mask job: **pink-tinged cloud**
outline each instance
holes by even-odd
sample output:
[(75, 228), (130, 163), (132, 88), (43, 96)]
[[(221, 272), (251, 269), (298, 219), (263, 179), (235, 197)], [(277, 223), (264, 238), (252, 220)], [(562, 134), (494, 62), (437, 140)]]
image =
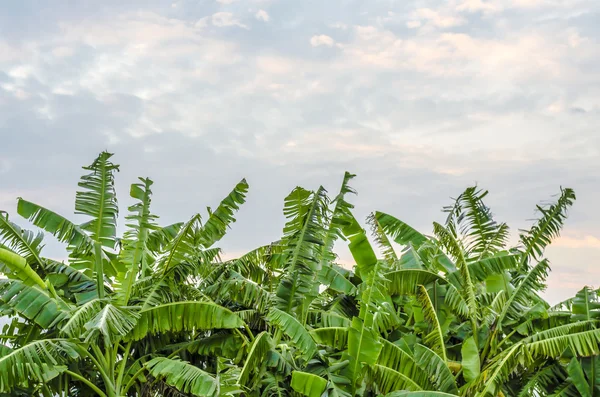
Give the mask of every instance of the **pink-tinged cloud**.
[(573, 236), (562, 236), (555, 240), (552, 244), (554, 247), (575, 248), (591, 248), (600, 249), (600, 238), (590, 235), (586, 235), (577, 237)]
[(335, 41), (329, 36), (323, 34), (319, 35), (316, 35), (310, 38), (310, 44), (314, 47), (322, 46), (331, 47), (335, 44)]
[(267, 12), (267, 11), (260, 9), (262, 10), (258, 10), (255, 14), (255, 18), (260, 21), (267, 22), (269, 22), (270, 18), (270, 16)]

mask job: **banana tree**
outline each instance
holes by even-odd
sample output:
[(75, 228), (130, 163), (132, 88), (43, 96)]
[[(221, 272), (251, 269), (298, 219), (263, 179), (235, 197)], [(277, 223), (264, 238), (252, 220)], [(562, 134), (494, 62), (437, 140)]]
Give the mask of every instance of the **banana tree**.
[[(526, 243), (513, 249), (507, 247), (508, 226), (495, 222), (483, 202), (486, 192), (468, 188), (448, 211), (446, 224), (434, 224), (434, 236), (426, 236), (392, 216), (377, 211), (368, 219), (383, 258), (378, 258), (365, 231), (354, 217), (345, 196), (353, 190), (347, 185), (352, 176), (347, 174), (339, 194), (330, 204), (322, 188), (312, 192), (298, 187), (286, 199), (284, 213), (289, 217), (282, 239), (222, 265), (205, 277), (207, 295), (245, 318), (254, 337), (249, 356), (244, 358), (240, 381), (248, 395), (369, 396), (404, 390), (419, 395), (518, 395), (553, 370), (568, 372), (556, 359), (581, 341), (584, 345), (575, 355), (596, 354), (594, 348), (598, 335), (591, 330), (592, 322), (576, 321), (550, 309), (537, 294), (543, 287), (549, 263), (541, 257), (541, 250), (558, 232), (557, 224), (547, 216), (556, 216), (561, 223), (570, 200), (558, 199), (559, 212), (553, 205), (522, 239)], [(352, 272), (336, 265), (330, 243), (339, 237), (346, 240), (356, 263)], [(509, 368), (519, 368), (522, 377), (515, 377)], [(405, 247), (399, 255), (392, 242)], [(526, 241), (536, 241), (538, 248), (529, 248)], [(533, 251), (536, 256), (523, 261)], [(573, 193), (566, 189), (562, 194), (568, 196)], [(535, 240), (525, 237), (536, 234)]]
[[(568, 209), (575, 197), (571, 189), (564, 189), (556, 203), (537, 209), (543, 214), (530, 230), (521, 233), (521, 246), (511, 249), (506, 249), (507, 225), (495, 223), (482, 199), (488, 194), (473, 187), (461, 194), (452, 206), (445, 208), (448, 215), (445, 225), (434, 224), (434, 237), (425, 237), (400, 221), (386, 214), (376, 213), (374, 217), (376, 238), (389, 261), (399, 267), (419, 268), (419, 277), (425, 277), (424, 269), (434, 269), (443, 275), (440, 280), (430, 275), (429, 290), (433, 300), (438, 302), (436, 313), (445, 325), (440, 327), (449, 352), (447, 366), (455, 372), (461, 395), (493, 396), (500, 395), (529, 395), (534, 390), (542, 396), (554, 393), (549, 377), (553, 377), (554, 383), (571, 373), (575, 374), (578, 362), (587, 362), (588, 371), (579, 371), (579, 389), (572, 383), (568, 387), (562, 384), (563, 392), (583, 389), (583, 379), (587, 382), (586, 390), (593, 391), (596, 385), (593, 379), (599, 340), (594, 319), (550, 309), (538, 294), (545, 286), (544, 280), (549, 270), (549, 262), (542, 257), (544, 249), (559, 232)], [(388, 234), (393, 241), (409, 246), (405, 254), (410, 260), (397, 259), (387, 236), (381, 234)], [(589, 313), (593, 304), (581, 305), (577, 306), (580, 313)], [(394, 275), (403, 274), (405, 278), (416, 270), (400, 270)], [(563, 361), (574, 356), (569, 372)], [(404, 293), (415, 287), (408, 286), (400, 291)], [(426, 342), (431, 336), (424, 334)], [(580, 297), (579, 301), (589, 301)]]
[(244, 321), (231, 311), (207, 299), (194, 285), (198, 273), (218, 260), (219, 250), (213, 245), (223, 237), (229, 224), (234, 221), (233, 214), (245, 200), (248, 185), (243, 179), (208, 217), (203, 224), (200, 215), (193, 216), (188, 222), (159, 227), (150, 209), (152, 180), (143, 178), (131, 186), (130, 195), (137, 202), (129, 208), (126, 233), (120, 240), (115, 233), (118, 209), (114, 187), (114, 173), (119, 167), (110, 162), (111, 154), (104, 152), (85, 170), (91, 171), (82, 177), (75, 205), (76, 213), (88, 216), (88, 222), (77, 225), (60, 215), (32, 202), (19, 198), (18, 213), (68, 246), (70, 256), (68, 265), (41, 256), (42, 236), (23, 230), (4, 215), (0, 218), (0, 269), (7, 277), (0, 282), (0, 300), (3, 313), (12, 317), (0, 337), (3, 343), (0, 353), (0, 392), (23, 390), (32, 395), (98, 395), (108, 397), (139, 395), (142, 391), (178, 385), (169, 370), (193, 371), (197, 380), (193, 385), (185, 385), (184, 389), (202, 393), (218, 389), (221, 384), (216, 377), (163, 350), (163, 346), (187, 341), (193, 337), (228, 330), (236, 332), (243, 338)]

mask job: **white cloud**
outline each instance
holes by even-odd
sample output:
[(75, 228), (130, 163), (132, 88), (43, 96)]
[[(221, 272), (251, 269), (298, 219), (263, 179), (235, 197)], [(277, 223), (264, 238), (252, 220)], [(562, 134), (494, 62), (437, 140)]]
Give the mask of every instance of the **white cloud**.
[(65, 58), (73, 56), (75, 52), (74, 48), (66, 46), (60, 46), (53, 49), (52, 52), (53, 55), (58, 58)]
[(428, 8), (421, 8), (414, 11), (413, 16), (413, 20), (420, 20), (425, 21), (429, 24), (435, 27), (440, 28), (448, 28), (462, 25), (468, 22), (463, 18), (459, 16), (455, 16), (448, 14), (444, 14), (438, 11)]
[(485, 15), (489, 15), (499, 13), (503, 11), (512, 9), (525, 10), (538, 10), (543, 11), (562, 10), (566, 11), (566, 15), (571, 14), (575, 15), (589, 12), (593, 10), (593, 1), (585, 0), (570, 1), (542, 0), (462, 0), (456, 7), (457, 11), (463, 12), (463, 11), (472, 13), (481, 12)]
[(536, 8), (548, 3), (548, 1), (544, 0), (511, 0), (511, 2), (514, 7), (521, 8)]
[(258, 20), (262, 21), (267, 22), (270, 20), (270, 16), (269, 15), (266, 11), (261, 9), (255, 13), (255, 18)]
[(322, 35), (316, 35), (310, 38), (310, 44), (314, 47), (323, 46), (332, 47), (335, 43), (335, 41), (329, 36), (321, 34)]
[[(515, 34), (505, 38), (486, 38), (473, 36), (463, 33), (431, 33), (403, 38), (388, 30), (380, 29), (374, 26), (355, 26), (353, 39), (343, 45), (342, 51), (345, 55), (338, 67), (347, 69), (358, 63), (367, 67), (374, 67), (397, 70), (410, 70), (430, 76), (449, 78), (467, 78), (471, 81), (482, 81), (478, 88), (492, 91), (505, 90), (514, 85), (526, 82), (540, 81), (555, 82), (557, 78), (565, 80), (575, 78), (575, 71), (568, 67), (574, 48), (568, 43), (573, 41), (572, 35), (549, 35), (530, 32)], [(447, 85), (452, 80), (446, 80)]]
[(490, 1), (478, 0), (463, 0), (457, 7), (457, 11), (478, 12), (483, 12), (484, 14), (493, 13), (501, 10), (502, 9), (499, 3)]
[(16, 79), (26, 79), (33, 74), (33, 69), (34, 69), (33, 65), (29, 64), (30, 65), (21, 65), (14, 68), (8, 71), (8, 75)]
[(22, 57), (24, 52), (22, 48), (13, 47), (7, 42), (0, 40), (0, 62), (15, 61)]
[(241, 28), (248, 29), (247, 25), (244, 24), (231, 13), (227, 12), (217, 12), (211, 16), (211, 21), (214, 26), (221, 27), (225, 27), (236, 26)]
[(280, 74), (278, 75), (291, 73), (298, 64), (289, 59), (284, 57), (263, 56), (259, 56), (256, 60), (256, 62), (258, 69), (269, 74)]
[(340, 22), (336, 22), (331, 24), (328, 26), (335, 29), (345, 30), (348, 29), (348, 25), (344, 23)]
[[(215, 85), (225, 81), (226, 68), (240, 61), (241, 57), (236, 44), (229, 41), (210, 38), (200, 29), (183, 21), (147, 13), (117, 17), (86, 24), (85, 29), (78, 24), (63, 25), (63, 35), (55, 48), (55, 37), (35, 45), (47, 51), (32, 59), (33, 64), (22, 64), (11, 69), (15, 77), (28, 78), (32, 74), (54, 94), (76, 96), (86, 92), (93, 93), (97, 100), (111, 107), (117, 106), (106, 100), (115, 92), (132, 95), (140, 101), (141, 106), (127, 126), (114, 130), (115, 134), (138, 136), (146, 136), (166, 131), (179, 131), (185, 135), (191, 135), (198, 130), (192, 125), (206, 123), (205, 116), (187, 106), (190, 85), (208, 84)], [(63, 48), (80, 48), (82, 43), (94, 45), (94, 56), (88, 61), (78, 65), (75, 73), (57, 73), (65, 64), (48, 64), (47, 59), (53, 59), (54, 52), (63, 53)], [(42, 117), (51, 119), (61, 112), (54, 104), (45, 102), (35, 107)], [(70, 57), (62, 62), (68, 62), (77, 57), (77, 52)], [(215, 95), (214, 102), (222, 99)], [(20, 94), (15, 86), (15, 95)]]
[(406, 23), (406, 26), (411, 29), (418, 28), (423, 24), (420, 21), (416, 20), (411, 20)]
[(228, 5), (236, 2), (239, 0), (216, 0), (218, 3)]

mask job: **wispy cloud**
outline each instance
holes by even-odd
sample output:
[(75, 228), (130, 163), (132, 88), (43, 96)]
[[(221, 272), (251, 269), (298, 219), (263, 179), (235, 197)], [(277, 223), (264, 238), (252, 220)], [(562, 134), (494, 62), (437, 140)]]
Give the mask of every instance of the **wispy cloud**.
[(311, 36), (310, 43), (313, 47), (323, 46), (332, 47), (335, 43), (335, 41), (329, 36), (322, 34), (320, 35)]
[(429, 8), (419, 8), (413, 12), (411, 22), (418, 21), (420, 26), (424, 24), (422, 23), (429, 24), (434, 27), (439, 28), (449, 28), (459, 26), (468, 23), (466, 19), (462, 17), (443, 13), (439, 11), (433, 10)]
[(221, 11), (216, 13), (209, 17), (205, 17), (199, 20), (195, 25), (197, 27), (202, 27), (206, 26), (210, 24), (217, 27), (237, 27), (245, 29), (249, 29), (248, 25), (243, 23), (236, 17), (232, 13), (228, 12)]
[(600, 249), (600, 238), (591, 235), (575, 236), (566, 236), (562, 236), (552, 244), (557, 247), (574, 248), (589, 248)]
[(266, 11), (261, 9), (262, 10), (258, 10), (255, 14), (255, 17), (256, 19), (264, 22), (268, 22), (270, 20), (270, 16), (269, 15)]

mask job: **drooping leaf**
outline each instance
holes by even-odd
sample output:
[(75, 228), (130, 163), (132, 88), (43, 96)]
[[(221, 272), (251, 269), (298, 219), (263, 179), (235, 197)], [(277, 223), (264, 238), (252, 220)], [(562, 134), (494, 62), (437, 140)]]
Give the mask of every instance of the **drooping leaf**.
[(310, 397), (321, 397), (326, 388), (327, 384), (327, 380), (316, 375), (310, 373), (298, 371), (293, 371), (292, 373), (291, 386), (295, 391), (305, 396)]
[(55, 236), (59, 241), (67, 243), (72, 247), (79, 252), (91, 252), (93, 249), (93, 240), (87, 235), (85, 231), (62, 216), (45, 208), (18, 197), (17, 213), (21, 216), (30, 221), (36, 226)]
[(168, 332), (173, 332), (218, 329), (229, 329), (243, 327), (243, 321), (231, 311), (213, 303), (201, 302), (195, 302), (175, 302), (145, 309), (139, 312), (140, 316), (135, 326), (127, 337), (133, 340), (138, 340), (149, 334), (154, 334)]
[(472, 262), (468, 264), (469, 271), (474, 281), (478, 282), (486, 280), (492, 275), (502, 274), (506, 271), (515, 269), (520, 258), (520, 255), (508, 254), (505, 252), (499, 252), (492, 256)]
[(317, 346), (311, 335), (297, 319), (290, 315), (276, 308), (272, 308), (267, 316), (267, 320), (290, 338), (298, 348), (302, 351), (304, 356), (307, 360), (313, 357), (317, 351)]
[(337, 266), (333, 264), (324, 264), (319, 272), (318, 277), (319, 282), (328, 287), (336, 291), (350, 295), (355, 293), (355, 288), (354, 284), (345, 277)]
[(588, 331), (576, 332), (537, 340), (526, 345), (533, 356), (552, 357), (558, 357), (569, 348), (579, 357), (591, 356), (600, 354), (600, 329), (593, 329)]
[[(79, 304), (83, 304), (90, 300), (98, 298), (97, 297), (96, 281), (82, 272), (64, 263), (51, 260), (51, 259), (44, 258), (45, 263), (46, 261), (45, 269), (47, 276), (52, 282), (52, 277), (55, 275), (62, 278), (66, 277), (65, 283), (60, 286), (60, 289), (65, 292), (67, 296), (75, 296)], [(58, 286), (53, 283), (56, 287)]]
[(329, 347), (335, 348), (341, 351), (345, 350), (347, 346), (348, 340), (348, 327), (323, 327), (325, 328), (320, 328), (310, 331), (310, 333), (315, 341), (319, 344)]
[(20, 256), (24, 258), (29, 266), (43, 266), (44, 262), (40, 256), (40, 251), (42, 247), (43, 233), (36, 233), (23, 229), (8, 219), (8, 215), (0, 211), (0, 242), (7, 247)]
[(216, 283), (206, 289), (206, 292), (216, 300), (220, 302), (234, 302), (244, 307), (253, 309), (265, 314), (268, 310), (268, 305), (271, 299), (271, 294), (256, 283), (240, 276), (227, 279)]
[(12, 389), (18, 385), (23, 385), (28, 386), (46, 382), (49, 377), (49, 373), (58, 367), (78, 358), (79, 356), (74, 345), (69, 341), (61, 339), (41, 339), (32, 342), (22, 347), (13, 350), (7, 354), (0, 356), (0, 392), (10, 393)]
[(0, 301), (5, 303), (9, 307), (14, 310), (22, 316), (34, 322), (43, 328), (47, 328), (59, 323), (68, 317), (69, 313), (61, 309), (62, 303), (51, 297), (44, 291), (32, 286), (29, 286), (19, 281), (14, 280), (0, 280)]
[(36, 285), (44, 290), (48, 288), (40, 277), (30, 266), (25, 258), (15, 253), (3, 248), (0, 248), (0, 264), (6, 266), (10, 271), (9, 276), (13, 275), (17, 277), (27, 284), (32, 285)]
[(374, 217), (385, 233), (391, 236), (392, 240), (401, 245), (407, 245), (410, 243), (413, 247), (418, 248), (427, 241), (427, 237), (417, 231), (405, 223), (390, 215), (379, 211), (374, 213)]
[(458, 389), (454, 378), (445, 360), (433, 351), (420, 344), (416, 344), (414, 352), (415, 360), (418, 366), (429, 375), (438, 390), (453, 394), (458, 394)]
[(180, 345), (173, 345), (174, 348), (185, 346), (186, 350), (192, 353), (205, 356), (218, 356), (230, 358), (235, 358), (242, 347), (242, 339), (239, 335), (226, 332), (221, 332), (217, 333), (214, 333), (207, 337), (200, 338), (190, 342), (186, 342)]
[(162, 357), (157, 357), (147, 362), (145, 366), (153, 377), (160, 379), (164, 379), (165, 382), (183, 393), (191, 394), (195, 396), (204, 397), (216, 396), (218, 391), (218, 382), (214, 377), (199, 368), (184, 361)]
[(170, 225), (160, 227), (148, 233), (147, 242), (147, 246), (150, 251), (155, 255), (163, 251), (168, 244), (177, 236), (181, 228), (185, 224), (182, 222), (177, 222)]

